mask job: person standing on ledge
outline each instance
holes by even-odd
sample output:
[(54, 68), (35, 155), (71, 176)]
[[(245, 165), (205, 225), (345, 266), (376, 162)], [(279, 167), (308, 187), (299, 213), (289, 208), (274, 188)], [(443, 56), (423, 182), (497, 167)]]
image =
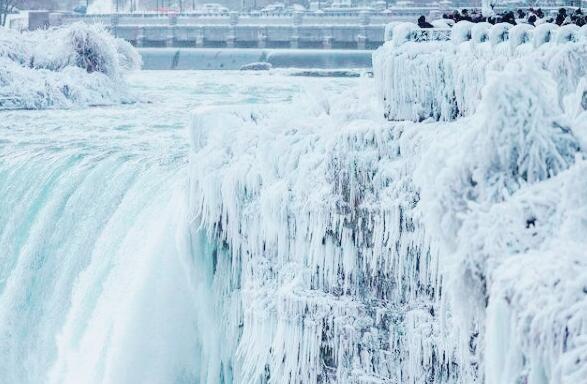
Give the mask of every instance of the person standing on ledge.
[(418, 22), (418, 26), (421, 28), (433, 28), (433, 25), (426, 21), (425, 16), (424, 17), (423, 15), (419, 17)]

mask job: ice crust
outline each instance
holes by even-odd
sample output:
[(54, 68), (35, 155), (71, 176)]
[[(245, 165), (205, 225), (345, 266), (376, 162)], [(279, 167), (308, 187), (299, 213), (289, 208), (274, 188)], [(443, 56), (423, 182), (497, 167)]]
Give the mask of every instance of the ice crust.
[[(469, 28), (471, 39), (456, 45), (451, 41), (397, 42), (393, 39), (414, 33), (407, 25), (374, 56), (376, 78), (365, 87), (329, 100), (314, 94), (285, 106), (250, 109), (207, 108), (195, 110), (191, 129), (190, 214), (193, 231), (204, 231), (217, 247), (209, 292), (212, 316), (221, 336), (220, 346), (205, 357), (205, 382), (266, 383), (577, 383), (587, 377), (587, 167), (584, 152), (587, 136), (587, 89), (583, 64), (585, 47), (581, 42), (533, 44), (529, 28)], [(514, 50), (505, 33), (520, 43)]]
[(61, 28), (22, 33), (5, 28), (0, 28), (0, 109), (26, 109), (65, 108), (78, 106), (99, 105), (132, 102), (133, 98), (127, 89), (124, 79), (124, 73), (140, 68), (141, 60), (136, 50), (128, 43), (121, 39), (116, 39), (99, 26), (77, 23)]

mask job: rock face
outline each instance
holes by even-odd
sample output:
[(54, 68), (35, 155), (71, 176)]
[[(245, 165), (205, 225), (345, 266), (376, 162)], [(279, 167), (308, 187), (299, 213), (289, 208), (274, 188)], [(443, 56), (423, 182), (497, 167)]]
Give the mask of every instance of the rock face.
[(490, 39), (487, 46), (447, 42), (389, 43), (375, 54), (375, 80), (334, 100), (298, 100), (287, 106), (253, 110), (206, 109), (196, 111), (193, 118), (190, 187), (190, 215), (194, 236), (204, 236), (210, 245), (208, 252), (195, 252), (194, 270), (202, 275), (201, 294), (210, 299), (202, 309), (202, 380), (206, 382), (265, 383), (573, 383), (586, 377), (587, 285), (587, 198), (587, 163), (583, 157), (587, 130), (584, 121), (584, 82), (583, 43), (571, 42), (522, 54), (520, 49), (501, 54), (503, 46)]

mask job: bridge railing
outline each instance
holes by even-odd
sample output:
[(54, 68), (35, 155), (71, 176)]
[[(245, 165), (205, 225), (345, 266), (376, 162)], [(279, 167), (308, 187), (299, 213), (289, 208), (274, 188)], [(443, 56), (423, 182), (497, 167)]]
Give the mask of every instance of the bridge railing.
[(372, 12), (359, 12), (358, 17), (349, 17), (323, 18), (301, 12), (294, 13), (287, 17), (244, 16), (234, 11), (225, 16), (192, 17), (187, 15), (170, 14), (163, 17), (141, 17), (141, 15), (121, 14), (94, 16), (90, 15), (83, 17), (65, 14), (60, 20), (60, 24), (70, 24), (81, 20), (103, 24), (117, 36), (123, 38), (140, 47), (189, 47), (284, 48), (345, 49), (374, 49), (383, 44), (384, 29), (388, 19), (373, 18)]
[(384, 40), (391, 42), (396, 46), (408, 42), (452, 41), (456, 44), (470, 41), (474, 44), (485, 43), (496, 44), (507, 42), (513, 47), (530, 43), (536, 47), (549, 42), (555, 42), (559, 44), (569, 42), (587, 42), (587, 25), (580, 27), (573, 24), (560, 27), (556, 24), (548, 23), (541, 24), (535, 27), (528, 24), (511, 25), (507, 23), (491, 24), (486, 22), (476, 23), (462, 21), (449, 28), (437, 28), (423, 29), (412, 23), (390, 23), (385, 27)]

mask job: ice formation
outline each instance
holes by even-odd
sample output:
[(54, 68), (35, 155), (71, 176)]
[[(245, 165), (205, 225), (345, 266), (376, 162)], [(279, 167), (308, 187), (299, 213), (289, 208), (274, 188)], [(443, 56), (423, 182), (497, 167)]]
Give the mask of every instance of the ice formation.
[(202, 294), (207, 299), (201, 333), (208, 335), (200, 376), (202, 382), (269, 383), (580, 383), (587, 375), (587, 166), (585, 157), (587, 101), (585, 77), (585, 43), (580, 39), (561, 37), (560, 30), (458, 25), (453, 30), (455, 41), (431, 38), (410, 25), (399, 25), (387, 31), (389, 42), (374, 55), (377, 91), (357, 90), (334, 100), (317, 97), (295, 102), (294, 106), (237, 110), (218, 108), (196, 110), (191, 130), (190, 219), (193, 234), (204, 232), (214, 247)]
[[(459, 23), (450, 30), (423, 31), (408, 23), (387, 27), (387, 44), (374, 55), (375, 79), (332, 99), (316, 91), (289, 104), (251, 108), (201, 107), (194, 112), (190, 135), (190, 165), (158, 155), (183, 138), (174, 135), (159, 148), (159, 138), (141, 129), (126, 139), (111, 127), (96, 129), (114, 136), (96, 136), (96, 132), (66, 132), (55, 143), (17, 133), (0, 142), (0, 231), (0, 249), (7, 250), (0, 266), (0, 381), (63, 383), (396, 383), (423, 384), (582, 383), (587, 375), (587, 123), (587, 88), (584, 29)], [(3, 29), (0, 44), (2, 92), (11, 92), (4, 107), (33, 108), (125, 101), (122, 76), (139, 62), (133, 49), (92, 27), (76, 25), (68, 29), (20, 35)]]
[(64, 28), (22, 33), (0, 27), (0, 109), (26, 109), (57, 108), (130, 102), (134, 99), (129, 93), (123, 78), (125, 73), (139, 68), (141, 61), (137, 51), (127, 42), (113, 37), (99, 26), (77, 23)]
[(380, 92), (385, 104), (385, 115), (390, 120), (404, 120), (421, 121), (431, 118), (437, 120), (449, 121), (459, 116), (466, 116), (474, 113), (481, 98), (481, 92), (490, 72), (503, 70), (506, 64), (531, 61), (552, 73), (560, 87), (561, 95), (568, 94), (576, 84), (576, 80), (584, 76), (587, 70), (587, 40), (586, 29), (571, 25), (559, 28), (550, 24), (544, 24), (535, 28), (528, 25), (512, 26), (506, 23), (491, 26), (485, 23), (475, 24), (464, 21), (458, 23), (452, 28), (450, 41), (433, 35), (426, 44), (421, 44), (417, 26), (407, 23), (398, 25), (387, 33), (394, 37), (375, 53), (374, 59)]

